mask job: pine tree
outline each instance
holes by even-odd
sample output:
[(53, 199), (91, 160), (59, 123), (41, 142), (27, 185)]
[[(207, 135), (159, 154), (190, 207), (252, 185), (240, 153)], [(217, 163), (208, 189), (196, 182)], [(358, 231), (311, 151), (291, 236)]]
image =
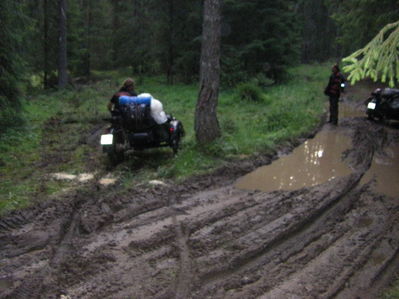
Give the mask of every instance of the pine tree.
[(339, 49), (336, 45), (335, 41), (336, 37), (336, 27), (333, 20), (329, 16), (330, 12), (324, 2), (319, 0), (302, 0), (297, 3), (296, 9), (298, 24), (300, 24), (302, 28), (301, 32), (302, 42), (301, 57), (303, 62), (307, 63), (315, 61), (323, 61), (332, 57), (339, 56)]
[(13, 1), (1, 1), (0, 4), (0, 133), (3, 133), (6, 127), (13, 125), (19, 122), (18, 111), (20, 107), (18, 82), (20, 82), (23, 69), (22, 62), (20, 56), (20, 50), (18, 47), (22, 33), (20, 25), (19, 25), (24, 18), (20, 3)]
[[(299, 53), (299, 32), (300, 26), (296, 23), (294, 2), (289, 0), (272, 1), (270, 0), (256, 0), (250, 1), (230, 0), (225, 3), (224, 15), (225, 19), (224, 26), (223, 49), (223, 74), (239, 74), (243, 68), (248, 76), (252, 76), (261, 73), (275, 80), (281, 79), (287, 66), (298, 61)], [(231, 81), (236, 84), (238, 80), (243, 79), (243, 74), (241, 74)]]
[(353, 0), (349, 1), (333, 0), (331, 1), (325, 1), (325, 4), (329, 6), (332, 13), (332, 17), (335, 21), (338, 27), (338, 35), (337, 42), (342, 48), (343, 55), (347, 55), (360, 48), (364, 47), (379, 31), (383, 27), (387, 24), (394, 22), (398, 19), (399, 11), (399, 5), (398, 0)]
[(67, 66), (68, 66), (67, 59), (67, 11), (66, 0), (59, 0), (59, 39), (58, 62), (58, 87), (63, 88), (67, 85), (68, 81)]

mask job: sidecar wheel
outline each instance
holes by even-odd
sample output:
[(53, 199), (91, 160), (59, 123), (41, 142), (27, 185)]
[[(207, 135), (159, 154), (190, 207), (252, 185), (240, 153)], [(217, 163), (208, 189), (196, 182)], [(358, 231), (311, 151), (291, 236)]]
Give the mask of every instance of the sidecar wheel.
[(369, 112), (367, 114), (367, 119), (371, 121), (375, 120), (374, 119), (373, 114)]
[(173, 154), (176, 155), (179, 149), (179, 142), (180, 137), (178, 136), (174, 137), (171, 141), (171, 147), (173, 151)]

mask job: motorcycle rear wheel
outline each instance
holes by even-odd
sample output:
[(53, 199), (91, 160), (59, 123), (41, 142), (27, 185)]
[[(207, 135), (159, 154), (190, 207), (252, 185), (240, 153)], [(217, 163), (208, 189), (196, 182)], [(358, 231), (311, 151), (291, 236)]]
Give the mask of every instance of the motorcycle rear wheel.
[(108, 151), (108, 156), (109, 160), (112, 165), (116, 165), (122, 162), (123, 162), (124, 158), (124, 152), (122, 151), (117, 151), (114, 146), (113, 148), (109, 153)]

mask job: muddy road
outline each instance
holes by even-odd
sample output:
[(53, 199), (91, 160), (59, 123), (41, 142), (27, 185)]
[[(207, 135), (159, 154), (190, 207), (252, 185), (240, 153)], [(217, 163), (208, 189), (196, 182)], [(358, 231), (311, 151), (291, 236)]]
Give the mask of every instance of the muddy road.
[[(179, 185), (160, 185), (119, 192), (117, 185), (105, 188), (94, 183), (66, 195), (62, 200), (40, 203), (29, 209), (11, 213), (0, 219), (0, 298), (334, 298), (374, 298), (399, 269), (399, 194), (396, 188), (399, 183), (398, 166), (386, 177), (379, 175), (378, 165), (399, 154), (399, 130), (396, 124), (381, 124), (367, 121), (362, 112), (344, 115), (338, 127), (324, 125), (319, 130), (348, 137), (349, 142), (340, 156), (350, 170), (327, 180), (297, 188), (263, 191), (259, 188), (239, 189), (236, 185), (237, 179), (261, 166), (277, 162), (277, 157), (288, 154), (306, 139), (285, 145), (275, 154), (245, 161), (235, 162), (210, 175), (192, 178)], [(348, 96), (346, 105), (354, 112), (363, 109), (362, 104)]]

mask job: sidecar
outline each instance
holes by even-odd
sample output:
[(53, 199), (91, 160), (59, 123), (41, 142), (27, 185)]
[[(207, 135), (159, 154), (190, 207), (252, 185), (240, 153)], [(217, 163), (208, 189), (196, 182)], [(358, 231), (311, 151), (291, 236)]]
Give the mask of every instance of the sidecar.
[[(157, 115), (151, 112), (151, 105), (152, 98), (135, 97), (121, 98), (118, 111), (114, 111), (111, 118), (107, 120), (112, 124), (101, 137), (100, 141), (103, 151), (107, 153), (112, 163), (120, 163), (124, 158), (125, 152), (129, 150), (143, 150), (148, 148), (161, 147), (170, 147), (175, 155), (178, 152), (181, 139), (184, 135), (184, 131), (183, 124), (171, 115)], [(163, 121), (159, 125), (156, 121)]]

